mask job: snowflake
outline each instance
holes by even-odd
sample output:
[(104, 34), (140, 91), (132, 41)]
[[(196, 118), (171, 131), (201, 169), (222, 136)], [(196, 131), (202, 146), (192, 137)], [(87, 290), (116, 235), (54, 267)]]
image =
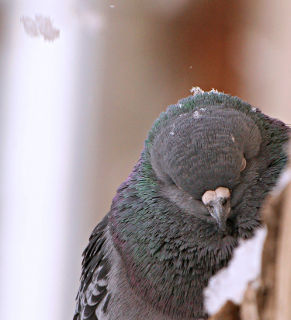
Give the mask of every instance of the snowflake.
[(205, 92), (201, 89), (201, 88), (197, 86), (198, 87), (192, 87), (190, 91), (193, 95), (194, 96), (198, 94), (201, 94)]

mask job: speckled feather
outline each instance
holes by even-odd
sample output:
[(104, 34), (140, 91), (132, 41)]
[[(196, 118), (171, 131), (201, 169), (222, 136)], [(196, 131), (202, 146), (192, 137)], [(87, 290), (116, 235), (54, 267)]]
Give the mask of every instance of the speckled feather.
[[(286, 161), (284, 145), (288, 139), (289, 128), (280, 121), (270, 118), (240, 99), (221, 93), (212, 92), (199, 94), (181, 100), (175, 105), (170, 106), (155, 122), (149, 134), (139, 161), (127, 180), (120, 186), (114, 199), (109, 213), (93, 232), (88, 246), (84, 253), (83, 269), (80, 289), (78, 294), (75, 320), (92, 319), (107, 320), (166, 319), (196, 319), (208, 317), (204, 310), (202, 292), (210, 277), (223, 267), (227, 265), (240, 238), (249, 238), (261, 224), (259, 210), (266, 195), (273, 187)], [(205, 190), (204, 186), (212, 187), (226, 176), (229, 184), (233, 189), (233, 200), (232, 213), (228, 221), (229, 234), (222, 236), (217, 231), (216, 224), (207, 216), (190, 211)], [(211, 144), (213, 139), (217, 139), (216, 143), (225, 143), (224, 136), (220, 139), (216, 133), (208, 137), (204, 127), (204, 123), (211, 123), (209, 128), (224, 133), (233, 130), (232, 140), (240, 140), (240, 145), (249, 156), (248, 166), (243, 174), (237, 179), (232, 181), (230, 174), (210, 165), (213, 170), (212, 174), (208, 175), (209, 170), (200, 167), (205, 163), (205, 154), (209, 163), (222, 160), (219, 152), (208, 152), (207, 146)], [(201, 141), (195, 140), (195, 148), (201, 152), (186, 154), (193, 141), (184, 142), (189, 129), (185, 129), (191, 122), (201, 136)], [(113, 276), (113, 269), (124, 270), (124, 283), (118, 284), (119, 279)], [(230, 172), (235, 172), (237, 163), (231, 156), (223, 160), (229, 161)], [(132, 307), (125, 308), (116, 297), (124, 295)], [(187, 167), (193, 173), (201, 171), (200, 178), (188, 177)], [(247, 128), (241, 129), (236, 127), (235, 121), (240, 121)], [(251, 152), (258, 145), (250, 139), (259, 141), (259, 146), (254, 157)], [(176, 188), (175, 182), (183, 186), (183, 193)], [(220, 154), (227, 154), (228, 141)], [(190, 165), (182, 166), (187, 155)], [(236, 152), (238, 157), (241, 150), (238, 148), (229, 150)], [(177, 143), (180, 135), (180, 148), (176, 147)], [(209, 116), (214, 122), (209, 122)], [(194, 184), (195, 190), (190, 189)]]

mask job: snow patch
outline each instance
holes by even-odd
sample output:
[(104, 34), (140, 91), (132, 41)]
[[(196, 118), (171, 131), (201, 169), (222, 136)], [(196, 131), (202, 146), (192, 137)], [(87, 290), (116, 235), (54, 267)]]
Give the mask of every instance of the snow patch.
[(208, 285), (204, 290), (204, 300), (206, 311), (211, 315), (217, 312), (224, 304), (228, 299), (238, 304), (242, 302), (243, 296), (249, 282), (255, 280), (260, 275), (261, 265), (261, 257), (264, 243), (267, 232), (266, 226), (264, 228), (257, 230), (253, 238), (246, 240), (241, 240), (238, 247), (234, 251), (233, 256), (228, 266), (228, 267), (222, 269), (210, 279)]
[(276, 185), (272, 192), (272, 193), (274, 196), (278, 196), (287, 186), (291, 181), (291, 168), (286, 168), (280, 176)]
[(201, 89), (201, 88), (197, 86), (198, 87), (192, 87), (190, 90), (190, 91), (193, 95), (194, 96), (198, 94), (201, 94), (205, 92)]
[[(190, 90), (190, 91), (193, 95), (194, 96), (198, 94), (200, 94), (204, 93), (204, 89), (203, 91), (200, 87), (196, 86), (197, 87), (192, 87)], [(218, 94), (221, 93), (217, 90), (213, 88), (209, 91), (205, 93), (211, 94), (209, 93), (214, 93)]]
[(42, 36), (45, 40), (49, 41), (53, 41), (57, 38), (58, 38), (60, 34), (60, 30), (56, 29), (53, 25), (52, 22), (49, 17), (47, 17), (40, 15), (36, 15), (34, 20), (32, 18), (25, 16), (21, 17), (20, 20), (23, 25), (25, 32), (31, 37), (37, 37)]
[(251, 108), (252, 112), (256, 112), (257, 110), (257, 108), (255, 107), (253, 107)]
[(200, 115), (198, 111), (195, 111), (193, 114), (193, 118), (196, 119), (200, 118)]

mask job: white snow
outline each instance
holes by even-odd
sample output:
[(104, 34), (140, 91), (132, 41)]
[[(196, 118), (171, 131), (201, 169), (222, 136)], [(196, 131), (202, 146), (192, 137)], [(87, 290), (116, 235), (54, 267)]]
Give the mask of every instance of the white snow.
[(198, 94), (204, 93), (204, 92), (201, 88), (197, 86), (198, 87), (192, 87), (190, 90), (190, 91), (193, 95), (194, 97), (197, 93)]
[(261, 258), (263, 246), (267, 231), (266, 227), (258, 230), (253, 238), (248, 240), (241, 240), (239, 246), (234, 251), (233, 257), (228, 266), (229, 267), (224, 268), (211, 278), (207, 286), (204, 290), (204, 297), (205, 307), (208, 313), (211, 315), (217, 312), (224, 304), (227, 300), (231, 300), (237, 304), (241, 303), (245, 290), (249, 282), (255, 280), (260, 275), (261, 265)]
[(196, 119), (200, 118), (200, 115), (198, 111), (195, 111), (193, 114), (194, 119)]
[[(200, 94), (206, 92), (199, 87), (197, 85), (196, 87), (192, 87), (190, 90), (190, 91), (193, 95), (194, 96), (198, 94)], [(219, 94), (220, 92), (217, 90), (213, 88), (209, 91), (205, 93), (211, 94), (209, 93), (215, 93)]]
[(52, 41), (59, 37), (60, 31), (57, 29), (53, 27), (52, 22), (49, 17), (45, 17), (41, 15), (36, 15), (34, 20), (31, 18), (26, 16), (22, 16), (20, 20), (23, 25), (25, 31), (29, 36), (34, 37), (42, 36), (45, 40)]
[(283, 190), (291, 181), (291, 168), (286, 168), (280, 176), (277, 184), (273, 190), (272, 189), (272, 194), (275, 196), (279, 195)]

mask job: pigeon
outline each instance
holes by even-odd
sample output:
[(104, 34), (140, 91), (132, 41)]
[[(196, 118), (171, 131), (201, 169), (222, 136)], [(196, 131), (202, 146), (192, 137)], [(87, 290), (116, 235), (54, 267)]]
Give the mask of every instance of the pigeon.
[(230, 262), (234, 251), (241, 239), (250, 239), (262, 225), (260, 210), (264, 199), (273, 188), (287, 161), (286, 145), (290, 131), (289, 127), (280, 121), (269, 117), (256, 108), (238, 98), (213, 90), (207, 92), (199, 91), (167, 108), (154, 123), (145, 142), (140, 158), (127, 179), (118, 189), (109, 212), (93, 231), (83, 255), (81, 282), (78, 293), (74, 320), (164, 320), (207, 319), (208, 315), (205, 309), (203, 291), (207, 287), (209, 279)]

